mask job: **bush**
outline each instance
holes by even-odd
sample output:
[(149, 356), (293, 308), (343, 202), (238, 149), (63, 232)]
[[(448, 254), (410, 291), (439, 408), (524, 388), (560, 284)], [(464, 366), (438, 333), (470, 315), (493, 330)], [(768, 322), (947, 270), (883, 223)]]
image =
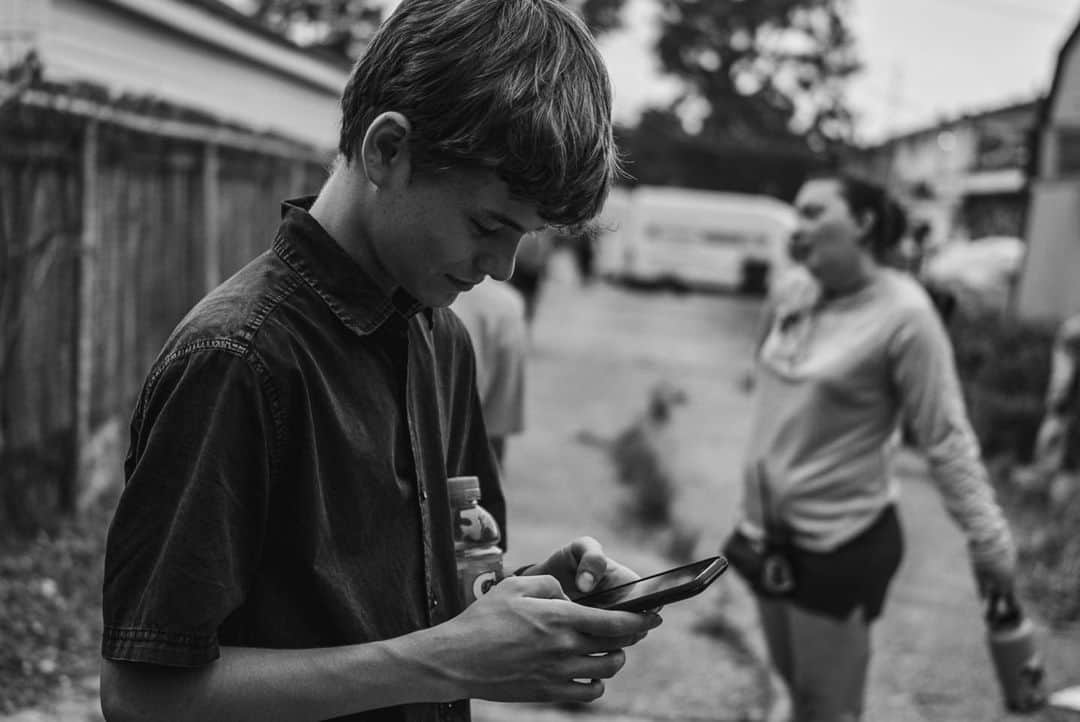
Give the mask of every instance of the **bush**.
[(1017, 584), (1023, 598), (1029, 601), (1042, 619), (1052, 625), (1080, 622), (1080, 494), (1073, 494), (1062, 503), (1052, 504), (1045, 495), (1032, 494), (1010, 483), (1012, 467), (998, 464), (994, 474), (999, 500), (1005, 509), (1017, 542), (1020, 572)]
[(968, 404), (973, 427), (984, 455), (988, 457), (1003, 455), (1024, 464), (1032, 462), (1037, 434), (1043, 417), (1044, 405), (1041, 396), (1005, 393), (975, 384), (967, 390)]
[(38, 704), (52, 697), (61, 686), (74, 683), (96, 674), (98, 666), (101, 625), (101, 594), (105, 533), (113, 502), (109, 499), (88, 510), (80, 518), (56, 521), (49, 532), (41, 531), (33, 538), (0, 534), (0, 641), (0, 716)]
[(1037, 493), (1013, 483), (1015, 466), (1032, 462), (1035, 440), (1045, 412), (1044, 405), (1056, 328), (997, 317), (957, 318), (950, 328), (958, 369), (964, 387), (972, 423), (990, 467), (998, 498), (1010, 521), (1019, 550), (1020, 570), (1018, 585), (1022, 595), (1046, 622), (1056, 625), (1080, 621), (1080, 494), (1075, 494), (1063, 504), (1053, 504), (1045, 493)]
[(973, 426), (985, 454), (990, 457), (1003, 455), (1024, 463), (1031, 460), (1038, 429), (1043, 416), (1055, 329), (1047, 325), (1026, 323), (998, 316), (968, 317), (960, 316), (952, 324), (950, 330), (958, 368)]

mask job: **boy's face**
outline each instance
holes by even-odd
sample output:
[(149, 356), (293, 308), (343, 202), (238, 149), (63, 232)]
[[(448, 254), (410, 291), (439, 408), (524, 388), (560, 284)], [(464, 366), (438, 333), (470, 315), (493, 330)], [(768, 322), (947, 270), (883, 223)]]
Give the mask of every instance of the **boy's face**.
[(380, 188), (372, 235), (375, 252), (390, 277), (423, 304), (429, 306), (447, 306), (461, 293), (468, 290), (488, 276), (501, 280), (507, 279), (513, 271), (515, 254), (522, 236), (545, 226), (534, 204), (512, 198), (505, 183), (492, 171), (470, 169), (411, 174), (411, 178), (397, 175)]

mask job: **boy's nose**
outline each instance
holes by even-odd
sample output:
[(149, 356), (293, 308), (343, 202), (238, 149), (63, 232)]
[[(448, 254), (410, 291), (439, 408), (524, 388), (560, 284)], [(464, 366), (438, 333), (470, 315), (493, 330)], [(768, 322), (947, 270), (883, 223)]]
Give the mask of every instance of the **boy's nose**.
[(508, 280), (514, 271), (516, 250), (512, 253), (485, 253), (480, 255), (477, 260), (477, 268), (485, 274), (496, 280), (503, 281)]

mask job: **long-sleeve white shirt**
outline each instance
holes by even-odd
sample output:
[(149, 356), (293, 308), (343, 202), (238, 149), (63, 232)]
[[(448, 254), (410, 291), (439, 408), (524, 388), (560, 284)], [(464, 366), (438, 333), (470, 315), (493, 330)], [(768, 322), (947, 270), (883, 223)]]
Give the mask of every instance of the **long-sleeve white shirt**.
[(906, 419), (927, 458), (948, 510), (967, 535), (975, 561), (1006, 564), (1015, 553), (1010, 533), (993, 494), (965, 408), (949, 339), (926, 293), (911, 277), (889, 269), (880, 269), (872, 281), (854, 294), (822, 302), (809, 275), (781, 284), (773, 302), (771, 327), (758, 353), (756, 406), (745, 463), (744, 527), (760, 531), (769, 524), (782, 523), (800, 547), (821, 552), (833, 549), (867, 528), (898, 492), (890, 470), (890, 441), (901, 418)]

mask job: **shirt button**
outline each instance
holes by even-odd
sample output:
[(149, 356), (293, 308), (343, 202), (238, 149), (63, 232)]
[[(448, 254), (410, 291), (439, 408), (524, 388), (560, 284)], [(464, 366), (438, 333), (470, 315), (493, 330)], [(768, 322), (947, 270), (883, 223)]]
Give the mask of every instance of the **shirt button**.
[(430, 597), (430, 604), (433, 609), (438, 607), (439, 605), (439, 601), (437, 597), (433, 594)]

